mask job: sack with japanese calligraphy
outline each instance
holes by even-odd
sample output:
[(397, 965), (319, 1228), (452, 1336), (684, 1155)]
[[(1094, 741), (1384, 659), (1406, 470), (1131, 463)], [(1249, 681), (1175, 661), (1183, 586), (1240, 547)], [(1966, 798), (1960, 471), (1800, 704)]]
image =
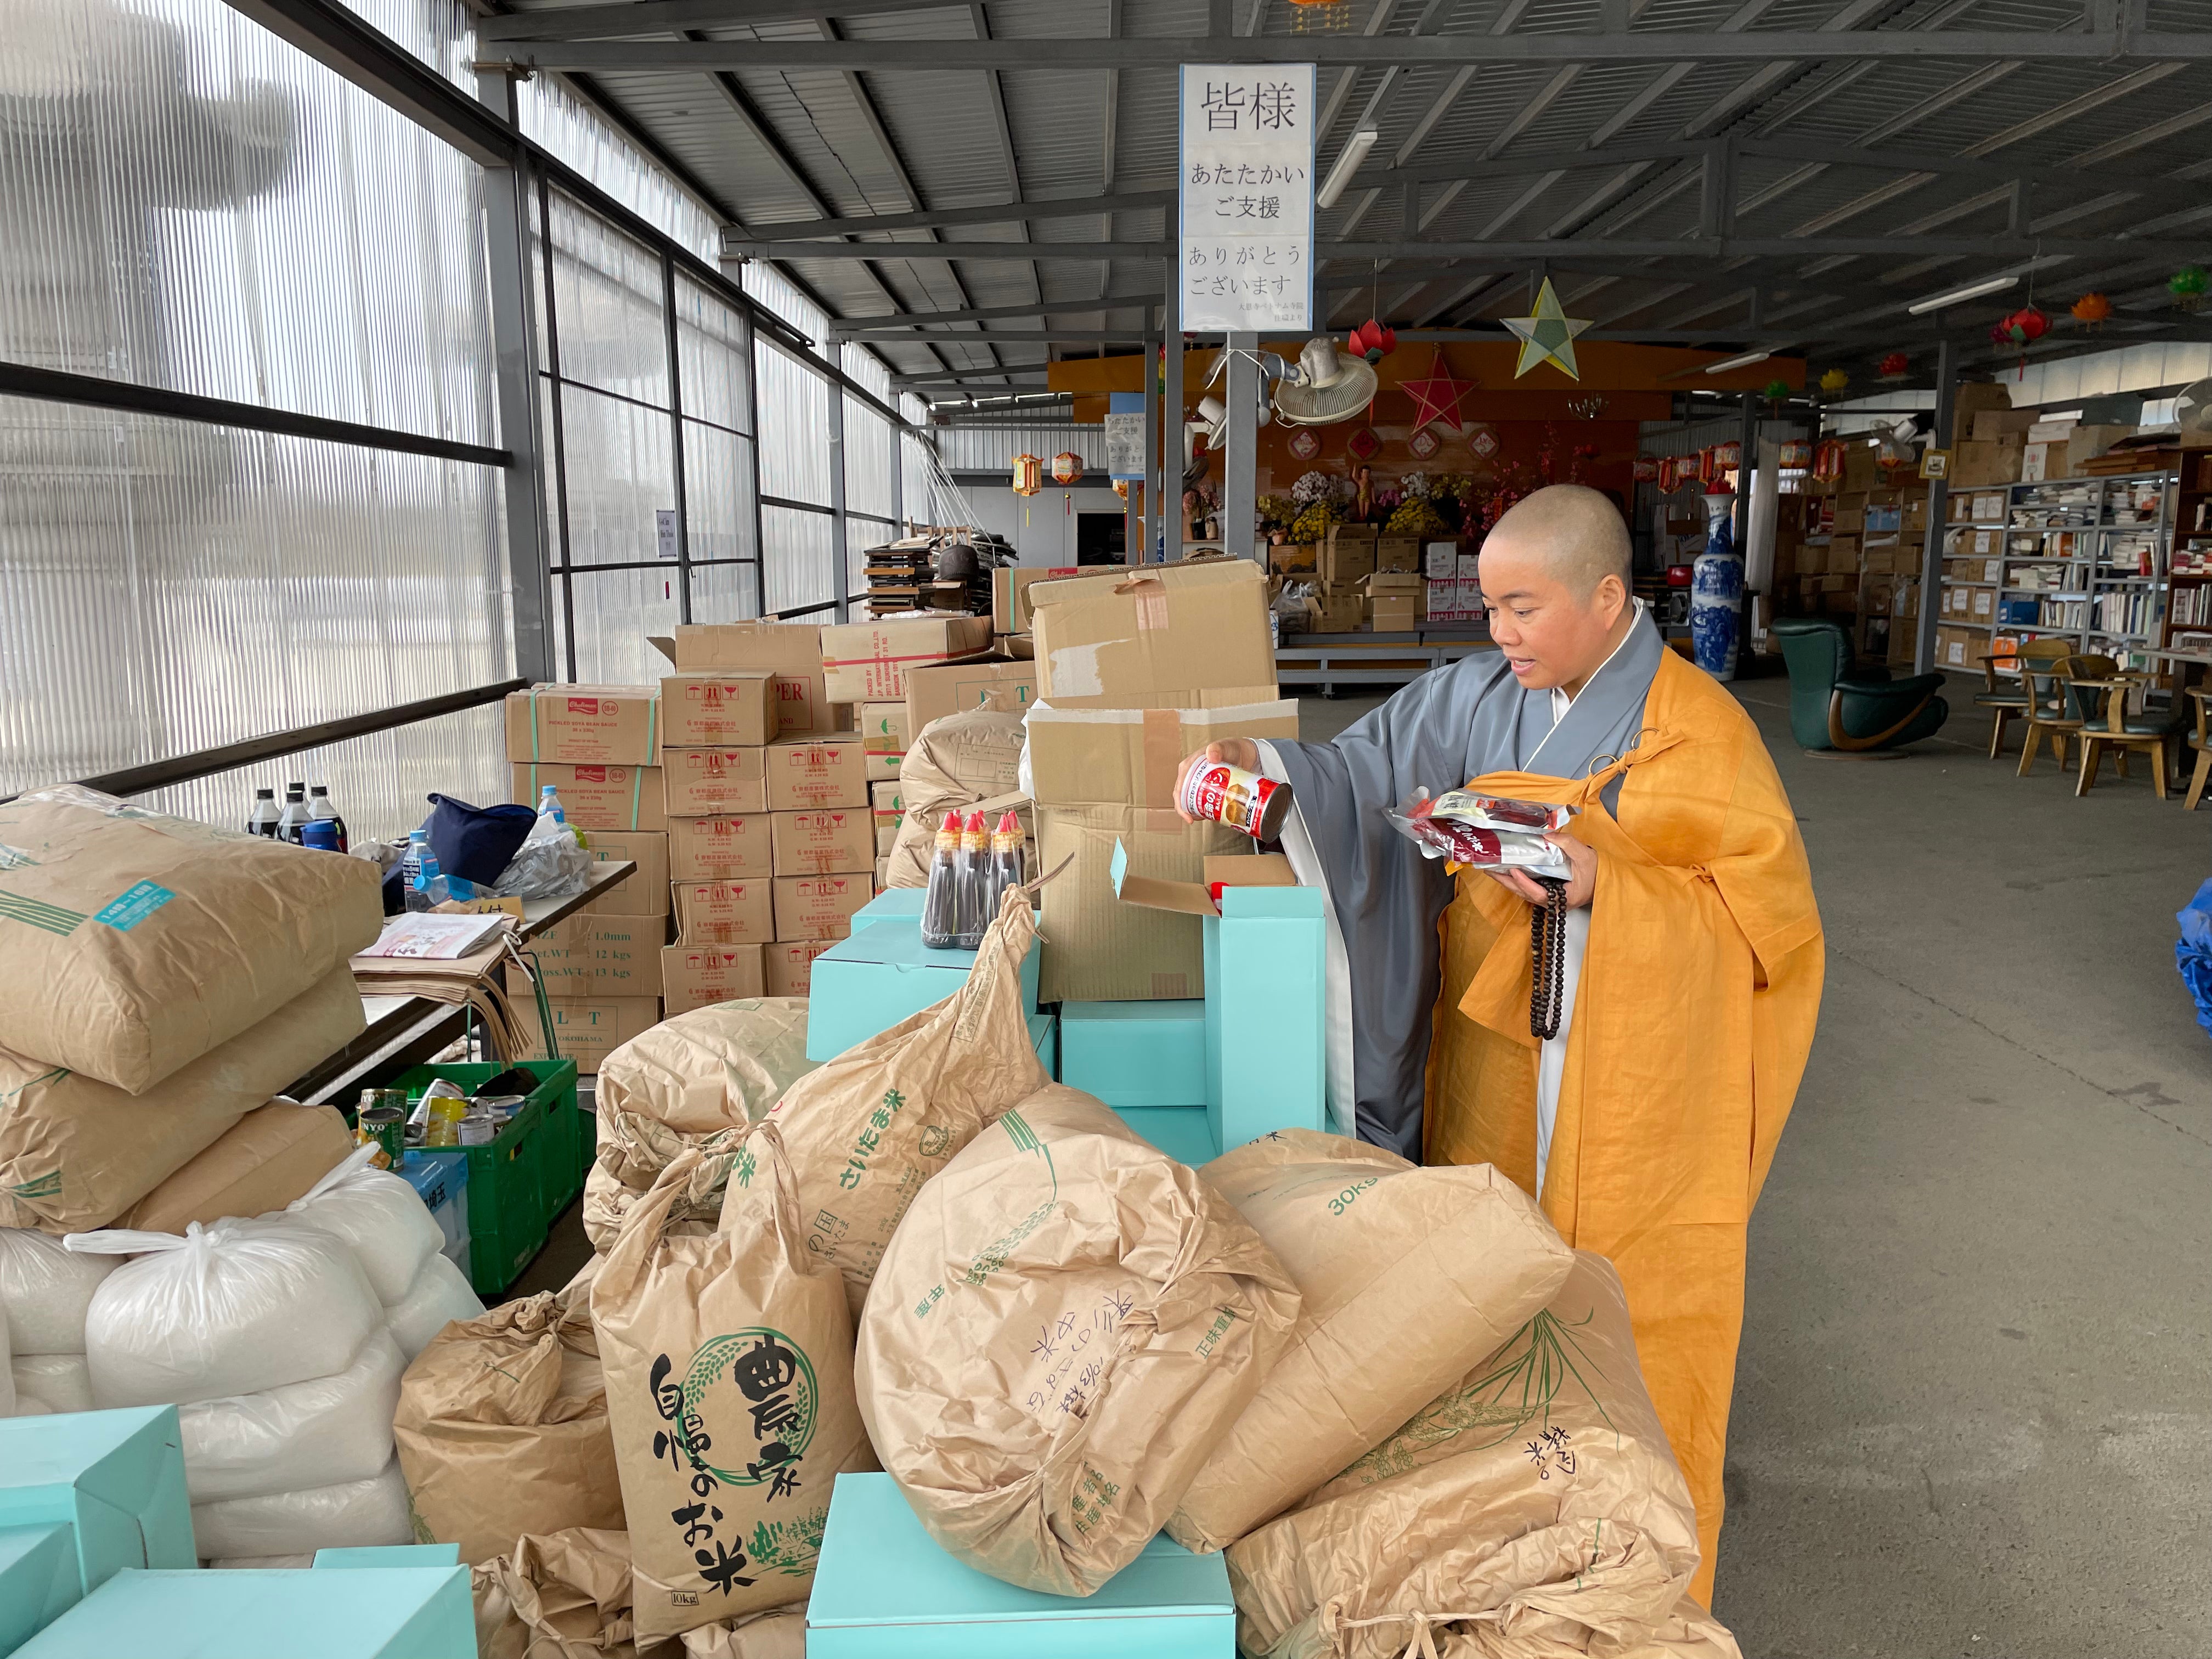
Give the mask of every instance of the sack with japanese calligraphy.
[(476, 1564), (508, 1551), (525, 1533), (621, 1528), (623, 1514), (595, 1331), (586, 1296), (544, 1293), (502, 1304), (474, 1319), (447, 1325), (421, 1352), (402, 1377), (394, 1432), (413, 1502), (418, 1540), (458, 1543), (463, 1562)]
[(585, 1231), (598, 1250), (610, 1246), (623, 1217), (683, 1148), (694, 1145), (710, 1156), (703, 1172), (709, 1188), (678, 1202), (674, 1218), (712, 1221), (720, 1207), (720, 1175), (728, 1167), (712, 1155), (732, 1150), (792, 1083), (814, 1068), (805, 1056), (806, 1001), (803, 999), (747, 999), (701, 1008), (665, 1021), (611, 1053), (601, 1064), (596, 1090), (598, 1151), (586, 1184), (582, 1216)]
[(1290, 1348), (1225, 1439), (1213, 1449), (1167, 1528), (1172, 1537), (1194, 1551), (1218, 1551), (1292, 1504), (1382, 1440), (1553, 1300), (1573, 1264), (1573, 1252), (1527, 1194), (1488, 1164), (1419, 1168), (1387, 1150), (1318, 1131), (1287, 1129), (1261, 1137), (1202, 1167), (1200, 1176), (1243, 1213), (1287, 1268), (1301, 1292), (1301, 1316)]
[(793, 1084), (765, 1119), (779, 1128), (798, 1182), (809, 1250), (842, 1271), (856, 1320), (884, 1249), (916, 1193), (990, 1121), (1050, 1080), (1030, 1042), (1020, 969), (1036, 935), (1032, 884), (1008, 889), (960, 989), (950, 997), (847, 1051)]
[(804, 1596), (813, 1577), (835, 1474), (875, 1467), (854, 1400), (852, 1327), (842, 1283), (833, 1265), (808, 1251), (797, 1182), (775, 1126), (763, 1122), (732, 1155), (718, 1226), (705, 1237), (673, 1235), (669, 1214), (703, 1160), (696, 1149), (681, 1152), (628, 1218), (592, 1282), (591, 1292), (633, 1559), (635, 1616), (639, 1639), (660, 1638)]
[(966, 1563), (1012, 1584), (1053, 1594), (1087, 1596), (1131, 1561), (1159, 1529), (1213, 1447), (1246, 1407), (1286, 1344), (1299, 1310), (1296, 1287), (1252, 1227), (1192, 1170), (1144, 1143), (1091, 1096), (1049, 1084), (1004, 1115), (922, 1188), (886, 1255), (862, 1322), (857, 1365), (863, 1411), (876, 1448), (933, 1537)]
[(1226, 1562), (1239, 1613), (1239, 1649), (1273, 1659), (1396, 1659), (1425, 1629), (1441, 1659), (1538, 1659), (1588, 1652), (1656, 1659), (1661, 1653), (1735, 1655), (1735, 1644), (1718, 1626), (1689, 1627), (1684, 1600), (1699, 1559), (1693, 1504), (1641, 1378), (1626, 1297), (1613, 1267), (1595, 1253), (1579, 1252), (1559, 1293), (1511, 1339), (1385, 1440), (1290, 1510), (1229, 1547)]

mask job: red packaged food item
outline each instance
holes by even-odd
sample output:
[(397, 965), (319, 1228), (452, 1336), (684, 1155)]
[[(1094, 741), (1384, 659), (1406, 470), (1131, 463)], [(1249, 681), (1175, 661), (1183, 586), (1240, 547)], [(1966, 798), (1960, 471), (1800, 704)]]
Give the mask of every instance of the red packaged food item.
[(1191, 818), (1218, 822), (1251, 836), (1255, 842), (1275, 841), (1292, 801), (1290, 785), (1219, 762), (1200, 762), (1188, 768), (1176, 799), (1179, 809)]

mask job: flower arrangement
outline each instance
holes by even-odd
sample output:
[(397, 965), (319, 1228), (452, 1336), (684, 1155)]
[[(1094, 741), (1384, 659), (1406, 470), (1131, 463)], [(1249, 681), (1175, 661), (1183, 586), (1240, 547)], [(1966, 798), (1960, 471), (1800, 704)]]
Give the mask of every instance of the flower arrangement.
[(1291, 485), (1291, 497), (1293, 501), (1304, 507), (1332, 501), (1349, 493), (1348, 481), (1313, 469), (1300, 476)]
[(1288, 495), (1261, 495), (1256, 503), (1261, 528), (1270, 531), (1288, 528), (1298, 515), (1298, 506)]
[(1439, 537), (1450, 533), (1451, 527), (1425, 497), (1414, 497), (1405, 501), (1390, 514), (1385, 527), (1394, 534), (1428, 538)]

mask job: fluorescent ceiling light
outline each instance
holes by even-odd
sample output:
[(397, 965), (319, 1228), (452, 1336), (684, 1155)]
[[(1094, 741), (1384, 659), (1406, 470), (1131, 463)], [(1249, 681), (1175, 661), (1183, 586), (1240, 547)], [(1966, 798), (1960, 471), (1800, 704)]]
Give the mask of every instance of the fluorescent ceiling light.
[(1708, 374), (1714, 374), (1747, 367), (1769, 359), (1772, 355), (1771, 350), (1758, 350), (1746, 353), (1705, 366), (1703, 372)]
[(1355, 173), (1378, 140), (1379, 131), (1373, 127), (1360, 127), (1350, 137), (1316, 195), (1315, 204), (1319, 209), (1333, 208), (1345, 191)]
[(2017, 273), (1986, 279), (1983, 281), (1918, 301), (1906, 307), (1908, 314), (1918, 315), (1948, 307), (1952, 305), (2014, 287), (2021, 281)]

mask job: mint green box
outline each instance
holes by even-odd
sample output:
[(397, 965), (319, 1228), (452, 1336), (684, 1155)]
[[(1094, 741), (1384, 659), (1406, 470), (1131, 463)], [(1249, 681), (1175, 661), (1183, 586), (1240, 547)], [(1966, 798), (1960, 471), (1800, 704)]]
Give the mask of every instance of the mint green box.
[(1204, 920), (1207, 1103), (1215, 1144), (1225, 1152), (1273, 1129), (1327, 1127), (1323, 1078), (1325, 925), (1321, 890), (1304, 887), (1230, 886), (1222, 890), (1219, 917)]
[(851, 931), (855, 932), (879, 922), (892, 921), (919, 927), (927, 889), (921, 887), (888, 888), (878, 893), (851, 917)]
[(22, 1644), (77, 1602), (82, 1595), (73, 1527), (64, 1522), (0, 1528), (0, 1657), (14, 1653)]
[(1031, 1013), (1028, 1022), (1032, 1047), (1048, 1075), (1057, 1080), (1059, 1077), (1060, 1028), (1057, 1018), (1050, 1013)]
[(1062, 1003), (1060, 1081), (1090, 1093), (1113, 1109), (1203, 1107), (1207, 1100), (1206, 1005), (1202, 1000)]
[(452, 1566), (423, 1568), (123, 1571), (19, 1649), (14, 1659), (477, 1659), (468, 1568)]
[(1063, 1597), (1010, 1586), (955, 1559), (927, 1534), (890, 1475), (838, 1474), (807, 1613), (807, 1659), (1235, 1659), (1235, 1613), (1223, 1554), (1193, 1555), (1162, 1534), (1090, 1598)]
[(459, 1565), (458, 1542), (401, 1546), (319, 1548), (314, 1554), (313, 1565), (315, 1569), (404, 1569), (451, 1567)]
[(1218, 1154), (1208, 1109), (1202, 1105), (1162, 1107), (1139, 1106), (1114, 1109), (1125, 1125), (1153, 1146), (1183, 1164), (1196, 1167), (1211, 1161)]
[[(921, 945), (919, 927), (890, 920), (859, 929), (815, 959), (811, 970), (806, 1057), (817, 1062), (829, 1060), (955, 994), (964, 982), (976, 955), (974, 951), (929, 950)], [(1034, 939), (1021, 970), (1024, 1006), (1028, 1013), (1037, 1012), (1038, 947)]]
[(120, 1569), (197, 1567), (177, 1409), (165, 1405), (0, 1419), (0, 1528), (61, 1522), (70, 1527), (79, 1595), (88, 1595)]

